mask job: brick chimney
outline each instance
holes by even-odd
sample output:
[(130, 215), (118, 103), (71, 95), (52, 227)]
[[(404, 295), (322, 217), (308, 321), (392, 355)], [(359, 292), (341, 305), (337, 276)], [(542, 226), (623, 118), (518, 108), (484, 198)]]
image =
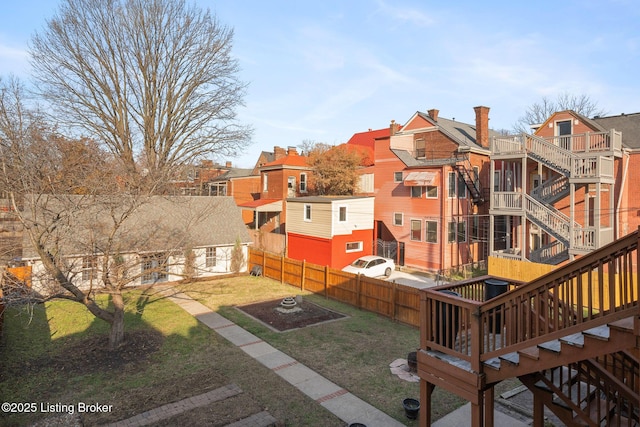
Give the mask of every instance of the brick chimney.
[(438, 118), (439, 110), (437, 109), (431, 109), (427, 111), (430, 118), (437, 122)]
[(286, 151), (285, 149), (278, 146), (275, 146), (274, 149), (274, 160), (277, 160), (286, 156)]
[(390, 127), (390, 135), (393, 136), (398, 132), (400, 125), (395, 122), (395, 120), (391, 120)]
[(231, 168), (232, 166), (232, 162), (230, 161), (226, 161), (225, 167), (227, 168)]
[(476, 114), (476, 143), (485, 148), (489, 148), (489, 107), (482, 106), (478, 106), (473, 108)]
[(290, 146), (287, 149), (287, 155), (298, 155), (298, 153), (296, 147)]

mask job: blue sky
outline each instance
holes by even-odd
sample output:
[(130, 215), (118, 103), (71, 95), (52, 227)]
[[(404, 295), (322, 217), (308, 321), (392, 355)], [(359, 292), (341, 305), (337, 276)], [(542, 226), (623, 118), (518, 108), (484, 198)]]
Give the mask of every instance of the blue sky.
[[(255, 128), (253, 143), (239, 158), (231, 159), (236, 166), (252, 167), (261, 149), (271, 151), (274, 146), (296, 146), (305, 140), (337, 144), (347, 141), (353, 133), (387, 127), (392, 119), (404, 124), (415, 112), (438, 108), (441, 116), (469, 123), (474, 123), (474, 105), (490, 106), (490, 127), (509, 130), (528, 106), (546, 96), (554, 99), (559, 93), (586, 94), (610, 115), (640, 112), (640, 2), (633, 0), (478, 1), (358, 0), (291, 1), (277, 0), (195, 0), (199, 6), (211, 9), (221, 22), (235, 30), (233, 51), (241, 66), (240, 78), (249, 84), (244, 107), (239, 110), (239, 119)], [(57, 0), (24, 0), (0, 6), (0, 75), (14, 74), (27, 80), (29, 69), (26, 50), (31, 35), (42, 28), (59, 4)]]

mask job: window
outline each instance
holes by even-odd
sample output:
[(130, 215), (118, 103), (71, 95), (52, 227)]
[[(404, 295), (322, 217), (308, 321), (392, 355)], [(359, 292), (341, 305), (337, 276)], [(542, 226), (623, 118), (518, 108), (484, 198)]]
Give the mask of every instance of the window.
[(268, 175), (264, 174), (263, 175), (263, 187), (262, 191), (265, 192), (269, 191), (268, 190)]
[(301, 173), (300, 176), (300, 192), (302, 193), (306, 193), (307, 191), (307, 174), (305, 173)]
[(475, 214), (472, 218), (471, 239), (474, 241), (478, 241), (480, 240), (479, 229), (479, 216)]
[(346, 243), (346, 252), (355, 252), (362, 251), (363, 245), (363, 241), (358, 241), (360, 242), (350, 242)]
[(452, 243), (456, 241), (456, 222), (453, 222), (453, 221), (448, 223), (448, 240), (447, 238), (448, 243)]
[(436, 186), (427, 186), (426, 189), (426, 197), (429, 198), (438, 198), (438, 187)]
[(205, 264), (206, 262), (206, 267), (216, 267), (217, 257), (216, 247), (207, 247), (206, 250), (206, 259)]
[(394, 225), (397, 226), (402, 226), (403, 224), (403, 213), (396, 213), (398, 212), (394, 213), (393, 222)]
[(346, 222), (347, 220), (347, 207), (345, 206), (340, 206), (339, 209), (339, 222)]
[(143, 284), (153, 283), (162, 281), (166, 281), (168, 276), (166, 260), (166, 256), (160, 252), (156, 254), (146, 255), (142, 257), (141, 270), (141, 280)]
[(221, 182), (219, 183), (212, 183), (210, 187), (210, 195), (213, 196), (226, 196), (227, 194), (227, 187), (226, 182)]
[(289, 176), (287, 181), (287, 185), (288, 189), (295, 189), (296, 180), (295, 176)]
[(312, 205), (310, 204), (305, 204), (304, 207), (304, 221), (311, 221), (311, 215)]
[(411, 220), (411, 224), (410, 239), (413, 241), (421, 241), (422, 234), (421, 231), (421, 221), (419, 220)]
[(418, 158), (425, 158), (426, 156), (426, 152), (425, 148), (426, 148), (425, 144), (425, 140), (422, 138), (420, 138), (415, 140), (415, 157)]
[(466, 221), (459, 221), (457, 224), (457, 242), (461, 243), (462, 242), (466, 242), (467, 238), (466, 237)]
[(403, 181), (403, 174), (400, 170), (400, 172), (394, 172), (394, 182), (398, 183)]
[(459, 198), (466, 198), (467, 190), (466, 184), (464, 178), (460, 175), (458, 175), (457, 186), (457, 194)]
[(426, 234), (425, 241), (431, 243), (437, 243), (438, 225), (437, 221), (425, 221), (425, 226)]
[(97, 269), (97, 258), (94, 256), (87, 256), (82, 258), (82, 280), (85, 281), (91, 280), (96, 277)]
[(423, 191), (423, 187), (419, 186), (412, 186), (411, 189), (411, 197), (414, 198), (421, 198), (422, 196)]
[(453, 198), (455, 197), (456, 193), (456, 183), (457, 181), (455, 172), (449, 172), (448, 175), (448, 197)]

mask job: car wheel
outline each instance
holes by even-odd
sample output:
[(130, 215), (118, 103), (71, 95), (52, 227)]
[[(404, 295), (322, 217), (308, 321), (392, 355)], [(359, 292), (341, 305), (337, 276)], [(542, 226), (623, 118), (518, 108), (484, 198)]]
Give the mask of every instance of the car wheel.
[(387, 267), (385, 271), (385, 276), (388, 277), (391, 275), (392, 271), (393, 270), (389, 267)]

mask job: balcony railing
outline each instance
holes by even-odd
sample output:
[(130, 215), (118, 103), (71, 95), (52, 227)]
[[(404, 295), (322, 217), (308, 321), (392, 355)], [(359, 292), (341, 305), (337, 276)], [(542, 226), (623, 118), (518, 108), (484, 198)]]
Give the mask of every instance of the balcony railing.
[(493, 192), (492, 197), (492, 203), (491, 208), (495, 209), (522, 210), (523, 204), (523, 194), (520, 192)]
[(607, 132), (599, 132), (559, 136), (545, 137), (544, 139), (553, 144), (565, 150), (577, 153), (602, 152), (609, 152), (620, 151), (622, 146), (622, 133), (612, 130)]

